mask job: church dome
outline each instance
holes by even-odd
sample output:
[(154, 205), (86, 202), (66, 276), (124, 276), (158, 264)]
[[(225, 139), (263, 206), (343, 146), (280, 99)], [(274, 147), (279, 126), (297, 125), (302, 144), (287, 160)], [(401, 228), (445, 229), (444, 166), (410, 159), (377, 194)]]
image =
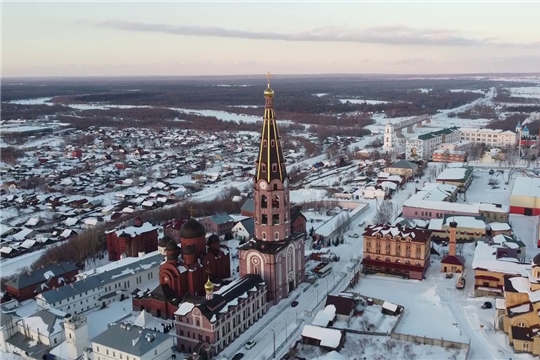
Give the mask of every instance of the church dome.
[(171, 253), (167, 255), (166, 258), (168, 260), (178, 260), (178, 254), (174, 253)]
[(540, 253), (536, 255), (533, 259), (533, 264), (539, 266), (540, 266)]
[(196, 253), (195, 248), (193, 245), (189, 245), (184, 248), (186, 249), (183, 249), (183, 254), (186, 255), (191, 255)]
[(163, 238), (159, 240), (158, 245), (158, 247), (166, 247), (169, 242), (174, 240), (172, 238), (168, 236), (164, 236)]
[(186, 239), (191, 239), (203, 237), (206, 235), (206, 230), (204, 226), (198, 221), (193, 218), (192, 218), (183, 224), (180, 230), (180, 237)]
[(208, 244), (210, 244), (219, 243), (220, 241), (219, 237), (216, 235), (214, 234), (210, 236), (208, 240)]
[(264, 92), (264, 95), (267, 96), (272, 96), (274, 95), (274, 91), (270, 88), (270, 86), (269, 84), (267, 88)]
[(214, 288), (214, 284), (210, 281), (210, 278), (208, 278), (208, 279), (204, 286), (205, 290), (208, 294), (208, 292), (213, 292)]
[(173, 250), (178, 250), (178, 246), (175, 241), (171, 239), (167, 244), (166, 246), (166, 250), (175, 251)]

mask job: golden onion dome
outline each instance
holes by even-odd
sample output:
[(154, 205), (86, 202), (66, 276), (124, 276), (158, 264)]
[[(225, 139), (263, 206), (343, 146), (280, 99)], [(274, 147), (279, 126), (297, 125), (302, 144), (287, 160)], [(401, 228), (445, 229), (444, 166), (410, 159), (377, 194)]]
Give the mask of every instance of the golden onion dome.
[(205, 285), (204, 286), (206, 292), (213, 292), (214, 288), (214, 284), (210, 281), (210, 279), (209, 277)]
[(270, 86), (269, 84), (267, 88), (264, 92), (264, 95), (267, 96), (272, 96), (274, 95), (274, 91), (270, 88)]

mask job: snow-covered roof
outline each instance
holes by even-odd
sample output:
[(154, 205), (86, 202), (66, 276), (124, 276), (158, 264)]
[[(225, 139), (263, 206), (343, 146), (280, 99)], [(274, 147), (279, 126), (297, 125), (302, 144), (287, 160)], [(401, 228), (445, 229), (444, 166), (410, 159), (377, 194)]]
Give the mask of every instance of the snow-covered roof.
[(117, 236), (121, 236), (123, 234), (129, 235), (130, 237), (134, 237), (145, 233), (153, 231), (158, 229), (159, 227), (155, 226), (148, 222), (144, 222), (140, 227), (134, 226), (130, 226), (122, 229), (112, 230), (115, 231)]
[(514, 275), (520, 275), (527, 276), (527, 269), (530, 265), (520, 263), (518, 259), (508, 258), (497, 259), (497, 249), (501, 246), (497, 245), (490, 245), (479, 240), (475, 249), (472, 265), (473, 269), (484, 269), (490, 271)]
[(340, 344), (342, 336), (341, 331), (333, 329), (323, 328), (318, 326), (310, 325), (305, 325), (302, 331), (302, 336), (313, 339), (320, 340), (320, 346), (324, 347), (333, 348), (337, 348)]
[(336, 316), (336, 309), (335, 305), (331, 304), (329, 305), (328, 305), (323, 309), (318, 312), (312, 322), (312, 325), (318, 326), (327, 327), (331, 321), (333, 321)]
[(415, 208), (436, 210), (445, 211), (450, 211), (460, 213), (469, 213), (472, 215), (479, 215), (479, 204), (470, 204), (456, 203), (440, 201), (434, 201), (428, 200), (418, 199), (412, 196), (404, 202), (403, 206)]
[(522, 277), (514, 277), (509, 279), (514, 289), (519, 292), (528, 294), (530, 302), (535, 303), (540, 301), (540, 291), (531, 291), (530, 286), (530, 282), (528, 278)]
[(438, 231), (442, 230), (444, 219), (431, 219), (429, 223), (428, 230), (433, 230)]
[(511, 195), (513, 196), (534, 197), (540, 197), (540, 178), (519, 177), (515, 179), (515, 180)]
[(465, 180), (467, 177), (471, 172), (471, 168), (446, 168), (437, 178), (438, 181), (447, 180)]
[(385, 301), (382, 306), (382, 308), (388, 310), (392, 312), (395, 312), (397, 310), (398, 306), (392, 303)]
[(508, 223), (496, 222), (491, 222), (493, 223), (489, 223), (491, 230), (496, 231), (502, 231), (511, 230), (511, 228), (509, 224)]
[(458, 225), (458, 227), (460, 227), (472, 229), (480, 229), (485, 230), (486, 226), (485, 222), (483, 220), (470, 216), (448, 216), (445, 221), (445, 226), (450, 226), (450, 222), (455, 221)]

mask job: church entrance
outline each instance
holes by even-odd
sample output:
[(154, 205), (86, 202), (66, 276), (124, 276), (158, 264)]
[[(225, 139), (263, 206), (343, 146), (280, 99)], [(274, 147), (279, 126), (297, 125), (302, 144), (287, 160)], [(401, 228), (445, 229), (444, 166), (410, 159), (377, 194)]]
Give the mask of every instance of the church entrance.
[(294, 281), (289, 281), (289, 293), (293, 291), (294, 289)]

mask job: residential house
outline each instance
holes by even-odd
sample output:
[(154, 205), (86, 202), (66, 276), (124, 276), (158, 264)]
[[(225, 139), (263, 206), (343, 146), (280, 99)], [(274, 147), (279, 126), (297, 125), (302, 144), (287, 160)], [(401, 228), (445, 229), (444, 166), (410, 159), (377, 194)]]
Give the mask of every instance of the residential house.
[(58, 288), (75, 281), (75, 277), (79, 272), (79, 268), (72, 264), (66, 262), (62, 262), (58, 264), (54, 264), (31, 272), (24, 272), (19, 274), (14, 278), (6, 282), (6, 292), (16, 299), (21, 302), (35, 297), (36, 295), (48, 290)]
[(357, 304), (356, 300), (350, 296), (340, 296), (328, 295), (326, 301), (326, 306), (331, 305), (335, 306), (336, 312), (336, 317), (338, 321), (349, 321), (353, 315), (355, 311)]
[(235, 224), (234, 220), (231, 216), (226, 213), (222, 212), (223, 213), (218, 213), (207, 217), (200, 220), (206, 229), (207, 233), (213, 233), (219, 236), (226, 235), (224, 234), (230, 233)]
[(238, 239), (242, 242), (249, 240), (254, 234), (254, 222), (253, 218), (248, 218), (237, 222), (237, 224), (231, 230), (234, 238)]
[(255, 213), (254, 199), (250, 198), (248, 198), (244, 203), (241, 208), (241, 215), (250, 217), (254, 217)]
[(418, 171), (418, 165), (412, 162), (405, 160), (400, 160), (395, 163), (384, 169), (384, 171), (388, 173), (393, 175), (397, 175), (401, 176), (407, 180), (411, 178), (415, 177)]

